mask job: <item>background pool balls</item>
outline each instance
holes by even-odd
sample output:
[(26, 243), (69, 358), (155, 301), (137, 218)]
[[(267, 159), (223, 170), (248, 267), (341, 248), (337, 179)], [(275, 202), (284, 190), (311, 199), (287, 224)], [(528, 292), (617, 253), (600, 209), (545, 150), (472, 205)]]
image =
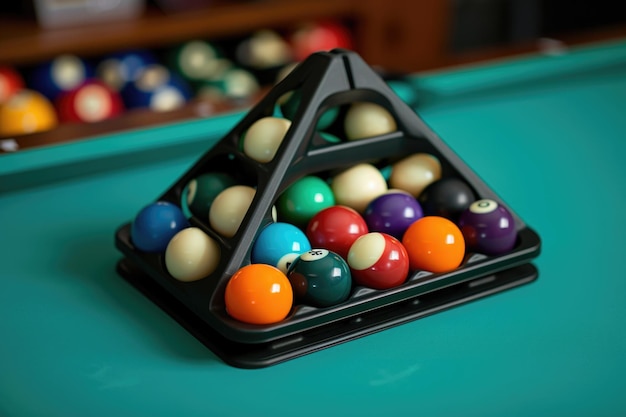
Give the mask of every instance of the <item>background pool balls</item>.
[(110, 119), (119, 115), (124, 111), (124, 105), (122, 99), (118, 92), (114, 91), (106, 83), (94, 79), (86, 81), (72, 90), (60, 93), (56, 100), (55, 105), (60, 122), (77, 122), (92, 123)]
[(515, 222), (510, 212), (502, 205), (491, 199), (481, 199), (471, 204), (461, 215), (459, 219), (459, 225), (470, 250), (490, 255), (502, 254), (510, 251), (514, 248), (517, 238), (517, 232)]
[(58, 124), (58, 118), (53, 105), (47, 98), (40, 93), (36, 91), (28, 89), (23, 89), (18, 92), (10, 96), (4, 103), (0, 103), (0, 137), (7, 137), (46, 131), (55, 128)]
[(312, 249), (299, 255), (290, 266), (287, 273), (297, 300), (302, 303), (317, 307), (328, 307), (345, 301), (351, 293), (352, 283), (351, 273), (346, 261), (337, 254), (324, 249)]

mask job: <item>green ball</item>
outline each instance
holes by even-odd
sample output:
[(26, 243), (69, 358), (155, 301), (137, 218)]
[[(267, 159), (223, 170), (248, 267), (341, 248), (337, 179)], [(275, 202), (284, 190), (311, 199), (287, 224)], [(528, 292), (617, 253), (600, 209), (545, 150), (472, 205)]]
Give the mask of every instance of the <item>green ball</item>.
[(180, 74), (189, 81), (193, 81), (202, 80), (212, 76), (219, 68), (220, 53), (217, 50), (211, 43), (201, 40), (191, 40), (171, 50), (169, 55), (170, 67)]
[(313, 249), (299, 255), (289, 267), (287, 274), (297, 300), (303, 303), (316, 307), (328, 307), (345, 301), (351, 293), (352, 279), (350, 270), (345, 260), (335, 253), (324, 249)]
[(305, 228), (312, 217), (320, 211), (331, 206), (335, 205), (335, 198), (330, 187), (325, 181), (318, 177), (314, 176), (305, 176), (294, 183), (284, 191), (278, 199), (276, 205), (278, 213), (279, 219), (284, 222), (291, 223), (301, 228)]
[(185, 196), (187, 205), (191, 213), (195, 216), (203, 220), (208, 220), (209, 211), (213, 201), (221, 191), (229, 187), (237, 184), (234, 178), (227, 174), (223, 173), (207, 173), (199, 176), (191, 181), (186, 188)]

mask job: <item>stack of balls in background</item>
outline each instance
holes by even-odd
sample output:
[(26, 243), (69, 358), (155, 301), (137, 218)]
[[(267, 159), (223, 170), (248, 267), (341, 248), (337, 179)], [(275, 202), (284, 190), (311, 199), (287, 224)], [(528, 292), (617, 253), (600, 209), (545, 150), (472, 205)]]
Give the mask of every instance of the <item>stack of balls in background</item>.
[[(266, 325), (282, 321), (299, 305), (321, 308), (335, 306), (348, 301), (355, 292), (365, 288), (372, 291), (391, 289), (402, 285), (416, 272), (447, 273), (459, 268), (472, 253), (495, 256), (511, 251), (517, 242), (516, 225), (510, 212), (502, 205), (490, 199), (479, 199), (464, 180), (454, 177), (442, 177), (442, 163), (434, 154), (416, 153), (388, 162), (364, 162), (336, 171), (304, 176), (295, 180), (276, 199), (272, 208), (272, 222), (259, 231), (250, 248), (250, 262), (232, 275), (225, 287), (225, 305), (228, 315), (243, 323)], [(231, 172), (207, 172), (188, 182), (179, 205), (164, 201), (149, 204), (138, 213), (131, 224), (131, 241), (136, 250), (162, 255), (163, 263), (172, 279), (185, 282), (207, 279), (216, 271), (222, 255), (219, 240), (234, 238), (257, 193), (254, 183), (237, 180), (237, 167)], [(329, 146), (340, 141), (353, 141), (397, 131), (396, 119), (384, 108), (371, 102), (354, 102), (343, 112), (331, 108), (318, 119), (316, 128), (322, 133), (329, 125), (340, 126), (343, 132), (327, 135)], [(289, 100), (298, 100), (298, 92), (291, 92), (276, 108), (274, 115), (260, 118), (250, 125), (241, 138), (240, 148), (247, 158), (260, 165), (272, 161), (291, 124)], [(191, 216), (207, 227), (215, 236), (188, 222)]]
[(140, 108), (158, 112), (176, 110), (193, 99), (225, 100), (235, 105), (248, 105), (263, 86), (270, 85), (276, 81), (279, 71), (305, 58), (311, 53), (338, 47), (349, 48), (353, 46), (348, 29), (336, 22), (305, 23), (298, 28), (283, 35), (274, 30), (259, 30), (243, 38), (209, 41), (200, 39), (190, 40), (174, 47), (154, 51), (146, 50), (128, 50), (88, 59), (70, 54), (64, 54), (44, 63), (21, 69), (8, 65), (0, 66), (0, 138), (11, 137), (54, 129), (60, 123), (91, 123), (104, 121), (118, 116), (128, 110)]

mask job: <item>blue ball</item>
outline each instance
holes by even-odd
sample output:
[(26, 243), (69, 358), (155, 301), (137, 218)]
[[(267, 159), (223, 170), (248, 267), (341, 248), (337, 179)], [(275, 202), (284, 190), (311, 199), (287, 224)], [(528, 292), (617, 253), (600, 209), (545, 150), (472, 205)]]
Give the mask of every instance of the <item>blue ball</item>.
[(143, 208), (134, 219), (131, 225), (131, 240), (134, 246), (141, 251), (146, 252), (164, 252), (169, 242), (173, 236), (181, 230), (189, 226), (189, 222), (179, 207), (169, 202), (160, 201), (151, 204)]
[(125, 104), (129, 108), (148, 108), (155, 111), (169, 111), (180, 107), (192, 98), (192, 90), (187, 83), (178, 75), (171, 72), (163, 66), (156, 64), (144, 68), (135, 81), (129, 83), (120, 91)]
[(50, 61), (35, 67), (30, 74), (28, 81), (29, 88), (36, 90), (48, 98), (49, 100), (54, 101), (61, 93), (73, 90), (84, 83), (88, 79), (94, 76), (94, 69), (82, 59), (74, 55), (67, 54), (59, 56)]
[(304, 232), (292, 224), (280, 222), (276, 222), (265, 227), (260, 233), (253, 245), (251, 255), (251, 263), (257, 263), (268, 264), (276, 267), (286, 274), (287, 270), (292, 262), (298, 255), (311, 249), (310, 243)]
[(105, 57), (98, 65), (96, 69), (97, 76), (117, 91), (121, 91), (127, 84), (137, 79), (143, 69), (150, 65), (159, 63), (152, 53), (146, 50), (128, 50), (112, 54)]

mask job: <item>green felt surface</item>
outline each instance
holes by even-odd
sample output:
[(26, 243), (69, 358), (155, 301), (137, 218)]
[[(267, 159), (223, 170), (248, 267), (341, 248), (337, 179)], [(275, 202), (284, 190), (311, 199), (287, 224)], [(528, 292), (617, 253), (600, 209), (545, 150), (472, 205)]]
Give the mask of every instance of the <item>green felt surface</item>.
[(416, 78), (425, 98), (417, 112), (542, 238), (542, 254), (535, 262), (541, 274), (535, 283), (266, 369), (242, 370), (224, 364), (168, 316), (115, 274), (115, 264), (121, 255), (113, 246), (115, 229), (163, 191), (209, 146), (238, 121), (239, 114), (101, 137), (85, 141), (0, 156), (0, 336), (0, 415), (4, 417), (57, 416), (222, 416), (417, 415), (440, 416), (617, 416), (626, 410), (622, 378), (626, 370), (624, 241), (626, 196), (626, 140), (626, 43), (613, 43), (556, 56), (537, 56)]

